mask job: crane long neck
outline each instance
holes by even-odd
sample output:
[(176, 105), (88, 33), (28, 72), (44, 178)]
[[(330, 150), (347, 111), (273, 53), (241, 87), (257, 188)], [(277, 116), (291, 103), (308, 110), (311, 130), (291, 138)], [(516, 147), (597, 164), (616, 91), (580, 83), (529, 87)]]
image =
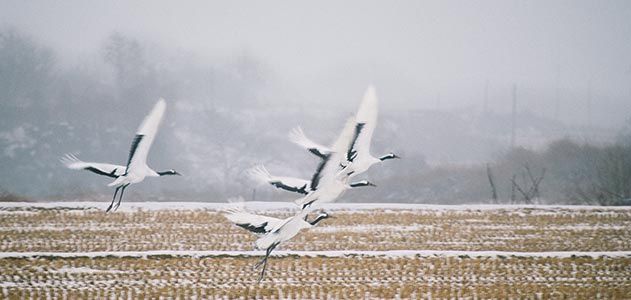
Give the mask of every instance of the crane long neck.
[(384, 161), (390, 159), (394, 159), (395, 157), (395, 156), (391, 154), (388, 154), (384, 155), (378, 158), (380, 161)]
[(324, 215), (318, 215), (318, 217), (314, 220), (312, 222), (308, 222), (313, 226), (315, 226), (317, 223), (326, 218), (326, 216)]
[(362, 187), (369, 186), (370, 184), (369, 182), (365, 181), (359, 181), (357, 182), (353, 182), (348, 185), (352, 188), (358, 187)]
[(176, 173), (171, 170), (167, 170), (165, 171), (161, 171), (155, 172), (159, 175), (157, 176), (163, 176), (176, 175)]

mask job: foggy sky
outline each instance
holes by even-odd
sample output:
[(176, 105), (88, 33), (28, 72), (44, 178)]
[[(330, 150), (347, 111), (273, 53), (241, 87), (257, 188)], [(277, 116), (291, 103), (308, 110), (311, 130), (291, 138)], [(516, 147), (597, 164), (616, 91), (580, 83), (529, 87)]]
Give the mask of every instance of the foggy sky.
[(313, 101), (332, 103), (352, 99), (350, 106), (354, 107), (368, 83), (377, 85), (383, 109), (449, 109), (482, 106), (486, 81), (489, 85), (488, 98), (490, 109), (504, 112), (510, 110), (510, 88), (516, 83), (523, 108), (552, 118), (557, 89), (561, 98), (560, 120), (580, 124), (585, 120), (587, 99), (591, 86), (594, 119), (604, 126), (619, 126), (631, 113), (631, 1), (396, 1), (320, 1), (308, 3), (296, 1), (233, 1), (225, 2), (191, 1), (166, 2), (148, 1), (78, 1), (0, 1), (0, 25), (15, 27), (54, 47), (64, 60), (77, 63), (92, 56), (101, 47), (107, 35), (117, 31), (184, 53), (191, 53), (207, 59), (223, 59), (246, 52), (260, 60), (273, 77), (274, 88), (267, 96), (270, 102), (303, 103)]

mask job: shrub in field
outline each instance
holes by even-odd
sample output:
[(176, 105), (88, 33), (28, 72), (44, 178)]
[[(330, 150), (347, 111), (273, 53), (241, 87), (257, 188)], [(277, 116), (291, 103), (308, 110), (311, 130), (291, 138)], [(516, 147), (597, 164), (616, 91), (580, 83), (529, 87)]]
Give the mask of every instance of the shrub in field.
[(31, 200), (27, 198), (13, 193), (12, 193), (5, 189), (1, 187), (0, 188), (0, 202), (27, 202)]

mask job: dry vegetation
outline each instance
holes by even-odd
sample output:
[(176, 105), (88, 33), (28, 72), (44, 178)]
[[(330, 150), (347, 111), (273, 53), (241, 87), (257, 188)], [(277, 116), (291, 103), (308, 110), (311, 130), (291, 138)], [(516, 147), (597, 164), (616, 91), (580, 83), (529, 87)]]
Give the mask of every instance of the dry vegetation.
[[(417, 211), (405, 210), (333, 211), (336, 218), (327, 220), (315, 229), (298, 236), (293, 241), (283, 245), (285, 250), (483, 250), (532, 252), (545, 251), (631, 251), (631, 210), (603, 210), (523, 209), (466, 211), (439, 210)], [(251, 250), (255, 236), (229, 223), (217, 211), (203, 210), (167, 210), (105, 213), (100, 210), (47, 209), (19, 208), (9, 210), (5, 208), (0, 214), (0, 231), (2, 235), (0, 252), (46, 252), (181, 250)], [(288, 212), (276, 212), (275, 216), (289, 216)]]
[[(8, 258), (0, 259), (0, 299), (102, 299), (109, 298), (134, 299), (178, 298), (182, 299), (235, 298), (305, 298), (310, 299), (349, 298), (486, 299), (631, 299), (631, 257), (501, 257), (436, 256), (420, 257), (349, 256), (343, 257), (272, 257), (267, 278), (260, 284), (256, 283), (258, 272), (251, 267), (259, 257), (224, 256), (198, 257), (166, 256), (126, 257), (54, 257)], [(299, 236), (282, 247), (286, 250), (461, 250), (550, 251), (631, 251), (631, 209), (582, 210), (521, 208), (500, 210), (395, 210), (331, 211), (337, 218), (327, 220), (320, 226)], [(251, 250), (254, 237), (237, 227), (227, 223), (216, 210), (167, 210), (106, 213), (96, 209), (1, 208), (0, 213), (0, 252), (61, 252), (183, 250)], [(290, 212), (282, 211), (273, 214), (284, 217)]]
[(160, 297), (185, 299), (262, 298), (270, 299), (287, 298), (319, 299), (338, 298), (376, 298), (449, 299), (460, 298), (477, 299), (492, 298), (509, 299), (628, 299), (631, 295), (631, 258), (514, 258), (423, 257), (409, 258), (362, 257), (331, 258), (287, 257), (273, 259), (267, 279), (257, 285), (257, 272), (250, 269), (256, 258), (224, 257), (193, 258), (189, 257), (107, 258), (41, 258), (31, 259), (0, 259), (1, 298), (16, 299), (42, 298), (73, 299), (105, 299), (113, 297), (121, 299), (155, 299)]

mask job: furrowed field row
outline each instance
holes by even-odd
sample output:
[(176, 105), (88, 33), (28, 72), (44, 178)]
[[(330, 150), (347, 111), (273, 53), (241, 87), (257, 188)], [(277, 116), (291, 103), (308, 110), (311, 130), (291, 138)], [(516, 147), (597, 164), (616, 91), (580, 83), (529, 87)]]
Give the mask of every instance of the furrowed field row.
[(336, 298), (397, 298), (427, 299), (478, 298), (561, 299), (565, 298), (596, 299), (628, 299), (631, 295), (631, 257), (607, 258), (573, 257), (569, 258), (547, 257), (478, 257), (401, 257), (397, 258), (377, 257), (274, 257), (270, 264), (268, 277), (259, 284), (257, 280), (258, 272), (251, 269), (258, 257), (207, 257), (203, 258), (185, 257), (153, 256), (145, 259), (104, 257), (98, 258), (66, 258), (52, 257), (0, 259), (0, 297), (8, 299), (37, 298), (75, 298), (90, 299), (115, 298), (152, 299), (161, 297), (186, 299), (201, 298), (260, 298), (264, 299), (293, 298), (319, 299)]
[[(373, 210), (331, 211), (337, 218), (327, 220), (314, 229), (305, 232), (282, 246), (287, 250), (310, 251), (335, 250), (436, 250), (537, 252), (546, 251), (631, 251), (631, 210), (603, 209), (570, 210), (536, 209), (519, 208), (496, 210)], [(69, 209), (13, 207), (5, 208), (0, 214), (0, 252), (84, 252), (103, 251), (200, 250), (233, 251), (252, 250), (255, 237), (228, 222), (218, 211), (207, 209), (179, 210), (142, 210), (118, 212), (110, 214), (94, 209)], [(278, 217), (289, 216), (291, 212), (282, 210), (271, 214)]]

